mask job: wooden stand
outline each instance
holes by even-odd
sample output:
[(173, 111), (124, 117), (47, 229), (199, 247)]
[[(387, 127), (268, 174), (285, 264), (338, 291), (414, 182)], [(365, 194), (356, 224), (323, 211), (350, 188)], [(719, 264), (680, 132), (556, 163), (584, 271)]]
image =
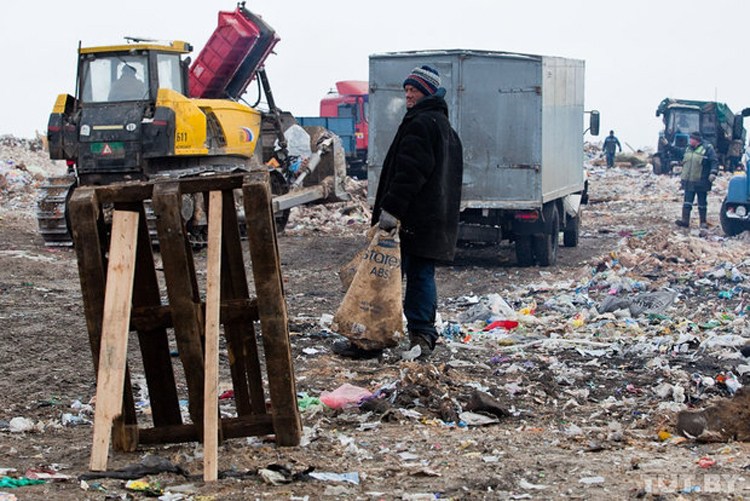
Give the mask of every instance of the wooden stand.
[[(299, 444), (301, 430), (277, 243), (267, 173), (261, 172), (180, 180), (78, 188), (70, 200), (69, 213), (77, 257), (90, 346), (97, 374), (97, 391), (92, 452), (90, 468), (94, 471), (106, 470), (110, 437), (116, 450), (134, 451), (138, 444), (173, 443), (203, 440), (208, 450), (204, 478), (216, 479), (216, 450), (220, 439), (275, 434), (278, 445), (291, 446)], [(208, 260), (206, 303), (202, 302), (195, 271), (192, 249), (180, 213), (183, 194), (210, 193)], [(152, 408), (153, 428), (139, 427), (127, 361), (129, 332), (136, 331)], [(237, 417), (220, 419), (216, 397), (218, 386), (218, 338), (221, 324), (226, 339)], [(240, 188), (242, 192), (256, 297), (250, 298), (233, 192)], [(150, 199), (156, 218), (156, 224), (168, 304), (163, 304), (144, 205)], [(185, 377), (190, 423), (183, 423), (179, 405), (178, 391), (169, 345), (172, 330)], [(270, 412), (266, 400), (253, 322), (260, 320), (270, 399)], [(103, 221), (104, 206), (114, 208), (110, 236)]]

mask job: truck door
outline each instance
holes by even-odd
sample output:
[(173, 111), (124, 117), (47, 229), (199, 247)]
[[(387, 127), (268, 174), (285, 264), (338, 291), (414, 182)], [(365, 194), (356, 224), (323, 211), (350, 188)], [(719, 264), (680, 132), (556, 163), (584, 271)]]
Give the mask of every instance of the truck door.
[(467, 58), (462, 66), (461, 86), (466, 90), (460, 94), (462, 115), (460, 135), (464, 140), (464, 181), (462, 203), (468, 206), (502, 208), (505, 202), (513, 202), (513, 208), (520, 208), (518, 201), (527, 201), (534, 206), (539, 204), (541, 188), (538, 171), (541, 165), (541, 114), (540, 63), (534, 64), (525, 59), (506, 58)]

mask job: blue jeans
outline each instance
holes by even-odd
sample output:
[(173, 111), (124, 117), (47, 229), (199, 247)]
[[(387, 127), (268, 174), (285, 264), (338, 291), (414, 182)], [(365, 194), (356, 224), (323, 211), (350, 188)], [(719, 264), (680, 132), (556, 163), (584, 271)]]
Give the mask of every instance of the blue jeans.
[(434, 260), (402, 253), (402, 274), (406, 280), (404, 304), (404, 313), (407, 319), (407, 329), (412, 334), (419, 334), (428, 338), (433, 346), (438, 337), (435, 325), (437, 306), (437, 289), (435, 281), (435, 264)]
[(615, 152), (613, 151), (611, 152), (607, 151), (606, 153), (606, 157), (607, 167), (613, 167), (614, 165)]

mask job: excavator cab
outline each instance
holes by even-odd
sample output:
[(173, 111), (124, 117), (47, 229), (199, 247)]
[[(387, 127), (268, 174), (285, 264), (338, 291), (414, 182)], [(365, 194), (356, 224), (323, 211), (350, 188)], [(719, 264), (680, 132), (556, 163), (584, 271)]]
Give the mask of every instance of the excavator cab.
[(168, 91), (187, 99), (187, 64), (182, 57), (193, 49), (186, 42), (154, 43), (138, 41), (130, 44), (96, 47), (78, 48), (78, 79), (76, 96), (59, 95), (48, 123), (48, 136), (51, 159), (64, 159), (75, 165), (81, 184), (105, 184), (116, 181), (146, 179), (155, 168), (149, 168), (149, 159), (166, 158), (175, 155), (175, 110), (160, 106), (159, 96)]
[[(145, 47), (139, 50), (131, 50), (126, 53), (94, 52), (82, 53), (80, 61), (80, 91), (81, 101), (85, 103), (116, 103), (124, 101), (154, 101), (157, 88), (171, 89), (183, 95), (187, 94), (185, 75), (186, 71), (180, 53), (163, 52), (162, 47)], [(152, 72), (154, 66), (156, 71)]]

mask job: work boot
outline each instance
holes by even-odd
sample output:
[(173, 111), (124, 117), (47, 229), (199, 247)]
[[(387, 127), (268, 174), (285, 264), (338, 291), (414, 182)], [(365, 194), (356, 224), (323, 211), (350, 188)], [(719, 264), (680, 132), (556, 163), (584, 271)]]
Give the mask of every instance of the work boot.
[(699, 207), (698, 213), (699, 211), (700, 227), (702, 229), (708, 229), (707, 216), (707, 209), (700, 209)]
[(332, 348), (333, 353), (346, 358), (357, 359), (370, 359), (379, 357), (383, 351), (382, 349), (375, 349), (369, 350), (361, 348), (355, 345), (348, 340), (340, 340), (333, 343)]
[(421, 353), (418, 358), (423, 359), (430, 357), (434, 349), (434, 343), (426, 336), (420, 333), (409, 333), (410, 343), (410, 349), (414, 348), (415, 346), (420, 345)]
[(690, 207), (683, 207), (682, 212), (682, 218), (678, 220), (674, 220), (676, 225), (681, 227), (688, 228), (689, 226), (690, 217), (691, 209)]

